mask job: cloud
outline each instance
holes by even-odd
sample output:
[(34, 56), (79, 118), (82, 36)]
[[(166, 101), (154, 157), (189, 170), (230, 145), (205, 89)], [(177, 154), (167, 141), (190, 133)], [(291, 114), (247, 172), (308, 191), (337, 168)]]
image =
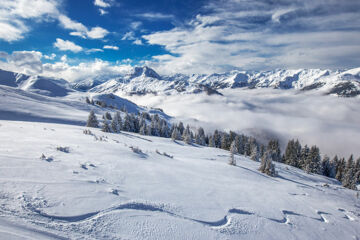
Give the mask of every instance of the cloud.
[(360, 104), (360, 98), (347, 99), (335, 97), (301, 93), (291, 90), (259, 89), (229, 89), (222, 92), (225, 96), (219, 96), (202, 94), (192, 95), (172, 95), (166, 96), (159, 94), (155, 96), (150, 94), (145, 97), (137, 96), (125, 96), (137, 104), (160, 108), (172, 116), (176, 117), (177, 121), (181, 120), (194, 126), (204, 126), (208, 132), (218, 129), (227, 131), (231, 130), (262, 135), (270, 137), (278, 137), (284, 146), (290, 138), (299, 138), (302, 144), (319, 145), (322, 154), (338, 154), (347, 157), (352, 153), (360, 156), (360, 149), (356, 140), (360, 138), (359, 120), (360, 116), (360, 109), (352, 107)]
[(158, 13), (154, 13), (150, 12), (149, 13), (145, 13), (137, 14), (135, 16), (149, 20), (161, 20), (174, 18), (174, 16), (169, 14)]
[(58, 19), (59, 19), (61, 26), (65, 28), (66, 29), (73, 30), (75, 31), (70, 33), (70, 35), (74, 36), (78, 36), (84, 38), (97, 39), (101, 39), (105, 37), (109, 32), (105, 29), (100, 27), (94, 27), (89, 30), (88, 28), (81, 23), (75, 21), (64, 15), (60, 15)]
[(53, 53), (50, 55), (43, 55), (44, 58), (50, 60), (54, 60), (56, 56), (57, 55)]
[(108, 14), (108, 11), (104, 9), (112, 7), (114, 4), (119, 5), (113, 0), (94, 0), (94, 5), (98, 7), (99, 7), (99, 11), (100, 15), (103, 15)]
[(77, 45), (74, 43), (68, 40), (64, 40), (59, 38), (57, 38), (55, 44), (54, 42), (54, 47), (55, 47), (62, 51), (71, 51), (76, 53), (84, 50), (83, 49), (81, 46)]
[(91, 30), (86, 33), (89, 38), (94, 39), (101, 39), (105, 37), (109, 32), (107, 30), (100, 27), (93, 27)]
[(142, 40), (136, 37), (135, 38), (135, 33), (132, 31), (125, 33), (121, 39), (122, 40), (127, 40), (132, 41), (133, 44), (138, 45), (143, 45), (143, 44)]
[(327, 2), (304, 0), (270, 2), (266, 0), (250, 1), (226, 0), (220, 4), (216, 1), (210, 1), (203, 9), (202, 13), (187, 22), (168, 30), (150, 33), (142, 36), (149, 44), (162, 46), (169, 52), (165, 54), (156, 56), (146, 63), (164, 73), (173, 73), (177, 72), (190, 73), (206, 73), (221, 72), (236, 69), (264, 70), (278, 68), (348, 68), (358, 66), (360, 53), (360, 43), (355, 41), (360, 38), (360, 19), (359, 14), (360, 2), (355, 0), (343, 1), (328, 0)]
[(104, 8), (107, 8), (111, 6), (111, 5), (110, 3), (103, 0), (94, 0), (94, 5), (97, 6)]
[(138, 45), (143, 45), (143, 44), (141, 39), (137, 39), (133, 41), (133, 44)]
[(104, 79), (104, 80), (117, 77), (125, 74), (129, 72), (132, 67), (126, 63), (115, 64), (105, 61), (98, 59), (93, 60), (95, 61), (83, 62), (76, 65), (69, 65), (67, 60), (59, 62), (53, 63), (49, 63), (43, 64), (43, 75), (47, 76), (56, 77), (61, 76), (65, 79), (69, 81), (74, 81), (94, 79)]
[(2, 0), (0, 6), (0, 39), (10, 42), (19, 40), (24, 38), (24, 34), (30, 31), (30, 27), (26, 23), (27, 20), (45, 21), (50, 17), (55, 15), (59, 12), (57, 11), (58, 5), (57, 1), (51, 0), (37, 0), (31, 1), (31, 5), (28, 0)]
[(28, 33), (31, 29), (31, 24), (40, 22), (58, 20), (61, 26), (65, 29), (74, 30), (70, 34), (74, 36), (79, 36), (84, 38), (99, 39), (104, 38), (109, 33), (107, 30), (100, 27), (94, 27), (89, 30), (85, 25), (71, 19), (60, 11), (60, 1), (56, 0), (35, 0), (31, 1), (25, 0), (2, 0), (0, 6), (0, 39), (10, 42), (17, 41), (23, 39), (26, 33)]
[(19, 72), (31, 75), (36, 74), (40, 74), (43, 70), (41, 58), (43, 57), (42, 53), (37, 51), (15, 51), (10, 54), (8, 54), (4, 52), (0, 52), (0, 57), (5, 59), (7, 62), (0, 61), (0, 68), (3, 69), (11, 71)]
[(142, 25), (142, 22), (139, 21), (135, 21), (130, 24), (131, 29), (136, 30)]
[(93, 49), (89, 49), (85, 51), (88, 55), (89, 54), (97, 52), (103, 52), (103, 50), (101, 49), (95, 48), (91, 48)]
[(103, 48), (106, 49), (117, 50), (115, 51), (119, 50), (119, 47), (115, 46), (108, 45), (104, 45)]

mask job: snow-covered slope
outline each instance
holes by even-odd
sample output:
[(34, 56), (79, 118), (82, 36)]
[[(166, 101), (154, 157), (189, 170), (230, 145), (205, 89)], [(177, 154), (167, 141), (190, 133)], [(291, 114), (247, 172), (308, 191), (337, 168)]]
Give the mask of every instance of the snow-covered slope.
[[(182, 93), (197, 93), (205, 91), (209, 93), (219, 89), (232, 88), (264, 88), (287, 89), (294, 89), (306, 91), (313, 90), (317, 90), (322, 94), (334, 94), (339, 96), (352, 97), (360, 94), (360, 83), (359, 68), (353, 69), (346, 71), (337, 71), (314, 69), (284, 70), (265, 71), (261, 72), (235, 71), (220, 74), (202, 75), (190, 75), (177, 74), (170, 76), (160, 76), (153, 70), (147, 67), (135, 67), (132, 72), (126, 75), (104, 81), (103, 83), (89, 89), (91, 92), (124, 93), (131, 95), (135, 94), (140, 95), (151, 93), (163, 93), (167, 94)], [(84, 80), (73, 84), (74, 87), (81, 86), (85, 84)]]
[(17, 73), (0, 70), (0, 85), (12, 87), (16, 87), (23, 90), (36, 93), (43, 95), (54, 97), (61, 97), (65, 96), (74, 91), (66, 80), (60, 79), (48, 78), (40, 76), (34, 75), (36, 76), (29, 76)]
[[(91, 129), (92, 135), (83, 134), (84, 127), (56, 124), (28, 122), (0, 121), (0, 239), (188, 239), (357, 239), (360, 235), (360, 200), (356, 196), (354, 191), (342, 188), (336, 180), (317, 175), (306, 174), (300, 170), (281, 164), (276, 164), (279, 177), (273, 178), (256, 171), (260, 164), (241, 156), (236, 156), (237, 166), (231, 166), (227, 164), (229, 153), (223, 150), (192, 145), (185, 145), (181, 142), (173, 142), (169, 139), (136, 135), (124, 132), (120, 134), (103, 133), (97, 129)], [(141, 152), (133, 152), (130, 147), (139, 147)], [(165, 156), (164, 151), (173, 158)], [(56, 150), (63, 146), (63, 151)]]

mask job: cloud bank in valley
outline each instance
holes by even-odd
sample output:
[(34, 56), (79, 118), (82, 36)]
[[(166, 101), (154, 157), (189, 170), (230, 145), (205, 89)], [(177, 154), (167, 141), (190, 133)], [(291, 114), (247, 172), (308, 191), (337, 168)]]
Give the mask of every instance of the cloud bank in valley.
[(161, 108), (167, 113), (193, 125), (206, 126), (207, 130), (221, 129), (251, 132), (258, 130), (277, 135), (285, 143), (292, 138), (299, 138), (303, 144), (318, 145), (323, 153), (332, 155), (337, 154), (348, 157), (352, 153), (360, 156), (360, 143), (356, 140), (360, 138), (360, 119), (359, 98), (341, 98), (330, 96), (309, 95), (304, 93), (299, 93), (292, 90), (254, 89), (248, 90), (233, 89), (224, 91), (224, 96), (189, 95), (130, 97), (135, 103)]

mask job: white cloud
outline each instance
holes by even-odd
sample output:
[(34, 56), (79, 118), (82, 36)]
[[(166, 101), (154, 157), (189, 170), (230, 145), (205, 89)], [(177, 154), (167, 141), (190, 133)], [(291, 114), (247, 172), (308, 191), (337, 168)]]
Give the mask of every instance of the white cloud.
[(53, 53), (50, 55), (43, 55), (44, 58), (50, 60), (54, 60), (56, 56), (57, 55)]
[(100, 8), (99, 11), (100, 15), (103, 15), (108, 14), (108, 11), (105, 10)]
[(41, 58), (43, 57), (42, 53), (37, 51), (15, 51), (10, 54), (4, 53), (6, 52), (1, 52), (1, 57), (5, 59), (6, 59), (7, 62), (0, 61), (0, 68), (11, 71), (19, 72), (31, 75), (35, 74), (39, 74), (43, 71)]
[[(34, 0), (30, 1), (26, 0), (2, 0), (0, 6), (0, 39), (10, 42), (19, 40), (24, 38), (25, 34), (31, 30), (30, 25), (35, 22), (58, 20), (60, 24), (64, 29), (73, 30), (70, 34), (75, 36), (79, 36), (85, 38), (99, 39), (104, 37), (109, 33), (107, 30), (100, 27), (94, 27), (89, 30), (85, 25), (69, 18), (60, 11), (60, 5), (58, 0)], [(29, 22), (28, 20), (33, 20), (33, 22)]]
[(101, 39), (105, 37), (109, 32), (107, 30), (100, 27), (93, 27), (91, 30), (86, 33), (89, 38), (94, 39)]
[(59, 15), (59, 20), (61, 24), (65, 29), (74, 30), (74, 32), (71, 32), (70, 35), (82, 37), (83, 38), (100, 39), (104, 38), (109, 32), (105, 29), (100, 27), (94, 27), (90, 29), (92, 30), (88, 30), (88, 28), (81, 23), (72, 20), (68, 17), (64, 15)]
[(57, 47), (59, 50), (64, 51), (71, 51), (76, 53), (81, 51), (84, 49), (81, 46), (77, 45), (74, 43), (68, 40), (64, 40), (59, 38), (57, 38), (55, 44), (54, 42), (54, 47)]
[[(360, 53), (360, 45), (358, 41), (360, 34), (360, 19), (356, 10), (360, 7), (360, 1), (350, 0), (345, 2), (332, 0), (325, 2), (308, 0), (300, 1), (279, 1), (272, 3), (266, 0), (252, 1), (224, 0), (221, 5), (216, 1), (210, 1), (205, 7), (207, 14), (198, 15), (191, 20), (169, 30), (156, 32), (141, 36), (150, 44), (163, 46), (169, 53), (157, 56), (146, 63), (164, 73), (173, 73), (177, 72), (190, 73), (210, 73), (227, 71), (233, 69), (251, 69), (262, 70), (278, 68), (341, 68), (358, 66)], [(123, 38), (130, 39), (135, 37), (127, 33)], [(323, 9), (320, 15), (319, 9)]]
[(360, 109), (352, 106), (359, 106), (360, 98), (343, 99), (338, 97), (299, 93), (292, 90), (258, 89), (229, 89), (222, 92), (225, 96), (219, 96), (202, 94), (192, 95), (149, 95), (145, 97), (137, 96), (126, 97), (140, 105), (160, 108), (177, 119), (195, 126), (202, 126), (209, 131), (217, 129), (229, 131), (230, 130), (255, 133), (272, 137), (279, 137), (285, 145), (290, 138), (299, 138), (302, 144), (317, 144), (320, 148), (322, 154), (340, 154), (347, 157), (352, 153), (360, 155), (359, 143), (353, 139), (360, 139), (359, 121), (360, 117)]
[(97, 52), (103, 52), (103, 50), (101, 49), (95, 48), (91, 48), (93, 49), (89, 49), (85, 51), (88, 55), (89, 54)]
[(99, 6), (97, 7), (107, 8), (111, 6), (111, 5), (110, 3), (103, 0), (95, 0), (94, 3), (94, 5)]
[(132, 32), (129, 32), (125, 33), (121, 39), (122, 40), (135, 40), (136, 38), (135, 37), (135, 33), (131, 31)]
[(65, 61), (58, 62), (51, 64), (47, 63), (43, 65), (43, 75), (54, 77), (62, 76), (65, 80), (72, 81), (90, 79), (107, 79), (115, 77), (126, 74), (131, 70), (131, 66), (123, 63), (117, 64), (113, 64), (109, 62), (98, 59), (93, 60), (95, 61), (84, 62), (77, 65), (70, 65)]
[(105, 49), (118, 50), (119, 50), (119, 47), (116, 46), (106, 45), (102, 47)]
[(137, 30), (142, 24), (143, 23), (139, 21), (135, 21), (131, 23), (130, 26), (133, 30)]
[(30, 19), (40, 21), (46, 21), (50, 17), (55, 15), (59, 12), (57, 11), (58, 5), (57, 1), (51, 0), (34, 0), (30, 2), (26, 0), (2, 0), (0, 6), (0, 39), (10, 42), (19, 40), (24, 38), (24, 34), (30, 31), (30, 27), (25, 24), (26, 20)]
[(161, 20), (174, 18), (174, 16), (169, 14), (157, 13), (147, 12), (149, 13), (146, 13), (136, 14), (137, 17), (146, 18), (144, 19), (151, 20)]
[(133, 40), (133, 44), (138, 45), (143, 45), (143, 44), (141, 39), (136, 39), (134, 42)]

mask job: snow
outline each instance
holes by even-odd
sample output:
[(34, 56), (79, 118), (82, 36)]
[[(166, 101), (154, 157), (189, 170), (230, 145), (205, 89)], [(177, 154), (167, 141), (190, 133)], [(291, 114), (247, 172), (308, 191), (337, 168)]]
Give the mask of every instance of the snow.
[[(229, 152), (218, 149), (189, 145), (163, 138), (144, 136), (124, 132), (119, 134), (104, 133), (96, 129), (90, 129), (94, 135), (83, 134), (84, 127), (58, 124), (11, 121), (0, 121), (0, 213), (0, 238), (17, 237), (22, 238), (29, 237), (30, 231), (34, 238), (44, 238), (149, 239), (307, 239), (351, 239), (360, 236), (359, 219), (360, 200), (356, 198), (355, 191), (342, 188), (336, 180), (317, 175), (309, 175), (298, 169), (276, 163), (278, 177), (272, 178), (258, 172), (259, 163), (237, 155), (237, 166), (228, 165)], [(69, 153), (56, 150), (58, 146), (69, 147)], [(132, 152), (131, 146), (140, 148), (143, 154)], [(172, 155), (172, 158), (157, 154), (156, 150)], [(43, 154), (51, 160), (47, 161), (39, 158)], [(103, 141), (95, 140), (94, 136), (103, 137)]]

